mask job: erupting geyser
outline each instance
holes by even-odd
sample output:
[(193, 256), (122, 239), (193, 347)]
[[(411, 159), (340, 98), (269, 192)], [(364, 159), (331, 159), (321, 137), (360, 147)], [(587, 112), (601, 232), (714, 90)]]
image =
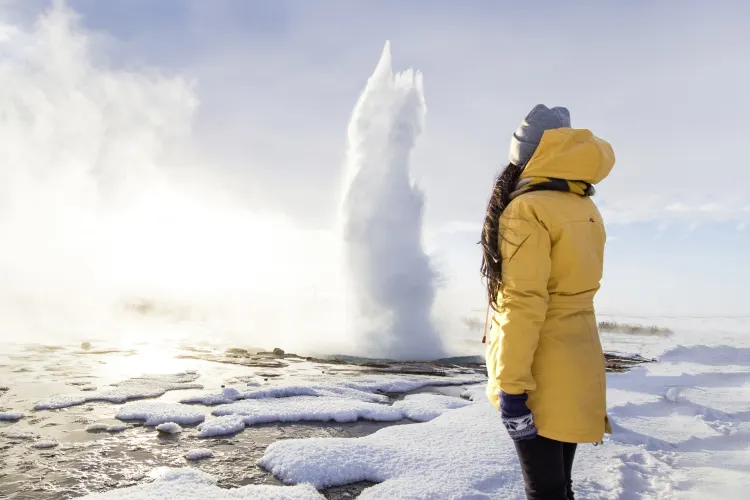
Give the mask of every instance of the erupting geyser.
[[(425, 110), (421, 74), (410, 71), (393, 75), (388, 46), (357, 104), (350, 123), (346, 186), (337, 231), (302, 228), (283, 214), (252, 211), (223, 187), (234, 180), (223, 177), (212, 159), (211, 143), (193, 135), (191, 125), (199, 102), (190, 79), (157, 71), (115, 68), (100, 63), (98, 41), (68, 6), (57, 2), (30, 25), (18, 24), (0, 7), (0, 138), (0, 320), (0, 342), (108, 340), (117, 343), (140, 338), (177, 341), (208, 340), (221, 344), (271, 348), (320, 355), (337, 353), (399, 359), (435, 359), (444, 351), (430, 318), (436, 278), (421, 244), (423, 197), (409, 177), (409, 156), (423, 124)], [(343, 290), (341, 276), (345, 274), (349, 287)], [(349, 313), (353, 322), (343, 324)]]
[(387, 42), (380, 60), (356, 105), (349, 125), (345, 183), (341, 213), (341, 228), (354, 323), (351, 327), (360, 335), (366, 336), (371, 356), (414, 360), (439, 358), (444, 353), (442, 342), (431, 320), (431, 310), (435, 294), (436, 276), (421, 242), (424, 195), (410, 178), (410, 154), (424, 125), (425, 105), (421, 73), (409, 70), (393, 75), (390, 47)]

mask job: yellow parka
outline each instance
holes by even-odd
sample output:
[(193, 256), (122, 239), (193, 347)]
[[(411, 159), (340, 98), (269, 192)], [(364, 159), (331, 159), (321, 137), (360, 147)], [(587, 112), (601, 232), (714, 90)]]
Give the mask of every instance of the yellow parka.
[[(539, 435), (562, 442), (579, 443), (599, 443), (605, 433), (611, 433), (606, 413), (605, 361), (596, 322), (593, 301), (600, 284), (606, 235), (601, 215), (590, 197), (559, 191), (534, 191), (517, 196), (508, 204), (500, 219), (500, 243), (503, 287), (499, 299), (500, 311), (493, 315), (486, 353), (489, 382), (486, 394), (499, 410), (499, 391), (514, 394), (528, 393), (528, 407), (532, 411)], [(596, 184), (609, 174), (616, 160), (611, 146), (585, 129), (563, 128), (545, 131), (539, 146), (523, 171), (521, 178), (542, 177), (559, 178)]]

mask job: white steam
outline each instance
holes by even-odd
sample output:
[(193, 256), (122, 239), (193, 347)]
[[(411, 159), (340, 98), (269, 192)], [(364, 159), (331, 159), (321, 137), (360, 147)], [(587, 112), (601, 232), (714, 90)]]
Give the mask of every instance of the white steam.
[(191, 125), (198, 103), (191, 82), (150, 70), (115, 70), (100, 62), (93, 36), (81, 28), (74, 13), (59, 2), (30, 28), (8, 23), (0, 4), (0, 296), (0, 341), (64, 342), (102, 338), (120, 343), (127, 339), (205, 341), (249, 347), (276, 347), (311, 354), (332, 353), (399, 358), (435, 358), (443, 349), (430, 319), (435, 275), (421, 246), (422, 196), (409, 179), (409, 155), (425, 118), (421, 76), (410, 71), (393, 76), (388, 47), (357, 105), (349, 129), (348, 177), (340, 230), (314, 231), (300, 229), (283, 216), (251, 212), (221, 189), (212, 165), (191, 165)]
[(371, 355), (412, 359), (434, 359), (444, 354), (442, 342), (430, 319), (435, 292), (435, 273), (422, 247), (423, 194), (412, 182), (409, 169), (411, 152), (424, 125), (425, 107), (421, 73), (410, 70), (393, 75), (390, 48), (387, 42), (380, 60), (354, 109), (348, 132), (349, 142), (345, 190), (342, 211), (342, 228), (350, 291), (355, 309), (355, 330), (363, 333), (372, 350)]
[(253, 346), (329, 350), (346, 340), (338, 320), (338, 265), (330, 251), (336, 244), (334, 232), (302, 231), (280, 216), (252, 214), (206, 181), (213, 178), (209, 167), (184, 169), (184, 159), (190, 157), (190, 125), (198, 103), (190, 83), (179, 77), (166, 77), (155, 71), (120, 71), (98, 64), (92, 36), (80, 28), (74, 13), (59, 3), (28, 29), (4, 22), (0, 7), (0, 157), (0, 340), (62, 341), (92, 337), (125, 338), (140, 334), (148, 338), (181, 336)]

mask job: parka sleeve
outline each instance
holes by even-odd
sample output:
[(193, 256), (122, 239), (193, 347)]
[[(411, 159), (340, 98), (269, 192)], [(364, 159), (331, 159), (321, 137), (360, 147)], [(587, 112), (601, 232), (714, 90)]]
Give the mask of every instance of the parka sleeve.
[(551, 243), (549, 231), (538, 218), (532, 206), (521, 197), (511, 204), (502, 215), (500, 223), (500, 248), (502, 259), (502, 289), (499, 301), (501, 312), (494, 317), (498, 331), (495, 372), (500, 390), (509, 394), (520, 394), (537, 388), (531, 369), (541, 330), (545, 321), (549, 301), (548, 284), (551, 268)]

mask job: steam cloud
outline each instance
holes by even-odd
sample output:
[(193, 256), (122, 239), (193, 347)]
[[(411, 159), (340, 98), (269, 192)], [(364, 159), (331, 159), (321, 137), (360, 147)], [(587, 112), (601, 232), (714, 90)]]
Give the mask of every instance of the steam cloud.
[(381, 57), (354, 109), (348, 132), (349, 144), (347, 156), (346, 185), (342, 207), (341, 220), (350, 291), (356, 312), (355, 329), (364, 333), (376, 356), (412, 359), (434, 359), (444, 354), (442, 342), (431, 320), (431, 311), (435, 294), (435, 273), (422, 247), (423, 194), (414, 184), (410, 176), (410, 154), (423, 127), (426, 111), (421, 73), (409, 70), (393, 75), (390, 46), (387, 42)]
[(147, 69), (119, 70), (101, 63), (94, 37), (81, 27), (74, 12), (59, 1), (30, 27), (7, 22), (0, 4), (0, 196), (0, 341), (60, 342), (101, 339), (121, 343), (140, 340), (209, 341), (245, 347), (278, 347), (308, 354), (345, 354), (420, 359), (439, 357), (443, 347), (429, 317), (436, 286), (432, 268), (420, 245), (423, 197), (409, 179), (409, 154), (422, 127), (425, 113), (421, 75), (410, 71), (393, 76), (388, 45), (355, 110), (350, 124), (346, 187), (338, 230), (311, 231), (297, 227), (283, 216), (252, 213), (224, 191), (211, 165), (191, 165), (191, 122), (199, 103), (190, 80)]
[(335, 312), (340, 312), (337, 264), (329, 251), (337, 245), (333, 231), (301, 230), (281, 215), (253, 214), (225, 192), (210, 165), (191, 165), (191, 125), (198, 102), (191, 82), (179, 76), (166, 76), (152, 69), (120, 70), (103, 65), (93, 36), (81, 27), (74, 12), (59, 2), (29, 27), (6, 22), (0, 5), (0, 183), (0, 341), (64, 341), (101, 339), (122, 342), (142, 338), (222, 341), (245, 347), (274, 347), (331, 352), (345, 339)]

